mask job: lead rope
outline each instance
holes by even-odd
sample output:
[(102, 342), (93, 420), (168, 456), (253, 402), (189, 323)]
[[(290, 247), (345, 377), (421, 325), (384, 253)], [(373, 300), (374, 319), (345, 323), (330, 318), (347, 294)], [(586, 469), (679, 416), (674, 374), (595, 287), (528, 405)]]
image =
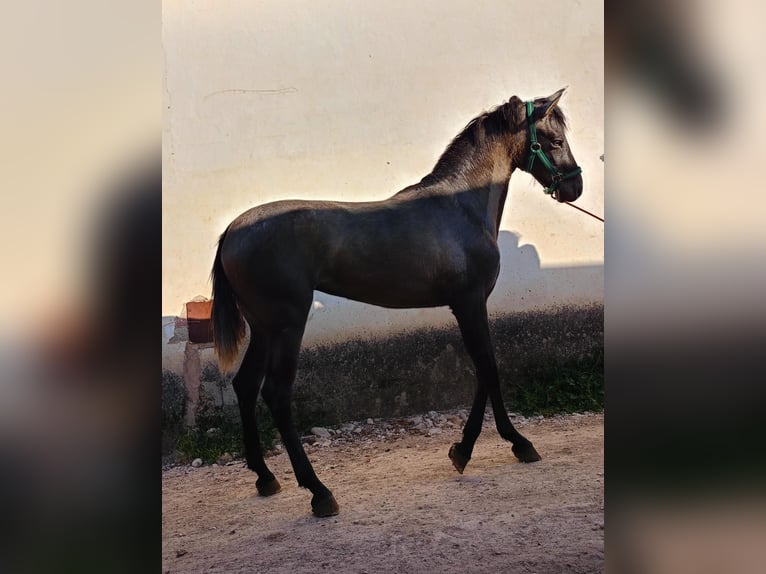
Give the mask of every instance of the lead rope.
[(604, 219), (584, 209), (569, 202), (563, 202), (570, 206), (580, 211), (585, 213), (598, 220), (604, 223)]
[[(580, 207), (568, 202), (564, 202), (573, 207), (602, 222), (604, 222), (604, 219)], [(604, 161), (604, 155), (603, 153), (600, 157), (601, 160)]]

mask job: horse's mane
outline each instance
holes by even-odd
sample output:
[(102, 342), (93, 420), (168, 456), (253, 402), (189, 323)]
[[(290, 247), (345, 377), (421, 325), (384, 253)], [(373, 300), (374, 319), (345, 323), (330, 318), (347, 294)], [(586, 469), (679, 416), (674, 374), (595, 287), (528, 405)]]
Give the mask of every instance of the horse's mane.
[[(466, 155), (487, 140), (511, 132), (526, 129), (526, 112), (523, 101), (514, 95), (506, 102), (472, 119), (456, 137), (450, 143), (440, 157), (430, 174), (424, 177), (420, 184), (429, 184), (440, 180), (454, 173), (461, 166)], [(563, 111), (555, 105), (551, 113), (551, 119), (565, 129), (567, 121)]]

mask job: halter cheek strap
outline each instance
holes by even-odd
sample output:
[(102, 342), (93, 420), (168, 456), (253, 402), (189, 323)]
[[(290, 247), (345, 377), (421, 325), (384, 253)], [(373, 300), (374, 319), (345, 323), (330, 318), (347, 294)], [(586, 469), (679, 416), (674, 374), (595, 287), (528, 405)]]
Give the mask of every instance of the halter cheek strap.
[(564, 180), (574, 177), (580, 174), (582, 170), (579, 166), (566, 174), (562, 174), (553, 164), (542, 149), (540, 144), (537, 139), (537, 135), (535, 123), (532, 118), (532, 114), (534, 109), (534, 102), (528, 100), (526, 104), (527, 120), (530, 137), (530, 152), (527, 164), (526, 171), (531, 172), (535, 159), (539, 160), (552, 176), (552, 183), (542, 191), (547, 194), (552, 194), (557, 188), (559, 183)]

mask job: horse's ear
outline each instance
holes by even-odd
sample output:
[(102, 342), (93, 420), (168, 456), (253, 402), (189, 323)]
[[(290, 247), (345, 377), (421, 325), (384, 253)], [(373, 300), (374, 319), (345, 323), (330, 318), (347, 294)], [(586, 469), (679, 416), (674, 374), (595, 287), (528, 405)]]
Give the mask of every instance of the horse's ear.
[(547, 98), (550, 103), (549, 104), (545, 114), (546, 115), (556, 106), (566, 90), (568, 86), (565, 86)]
[(566, 86), (549, 96), (544, 98), (539, 98), (535, 100), (535, 109), (534, 114), (536, 121), (548, 115), (549, 115), (563, 95), (568, 86)]

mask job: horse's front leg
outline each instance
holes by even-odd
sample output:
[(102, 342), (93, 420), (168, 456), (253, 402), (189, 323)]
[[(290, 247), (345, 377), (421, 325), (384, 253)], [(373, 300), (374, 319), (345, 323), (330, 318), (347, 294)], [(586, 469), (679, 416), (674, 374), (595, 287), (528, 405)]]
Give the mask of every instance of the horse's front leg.
[(482, 429), (484, 412), (485, 412), (487, 397), (487, 391), (486, 386), (479, 382), (469, 416), (464, 426), (463, 433), (463, 437), (461, 443), (454, 443), (450, 449), (448, 455), (457, 471), (462, 474), (466, 465), (470, 461), (475, 443)]
[[(485, 298), (482, 292), (469, 295), (458, 301), (451, 306), (459, 325), (466, 348), (474, 363), (477, 373), (479, 388), (464, 434), (463, 442), (456, 444), (451, 451), (451, 458), (455, 464), (454, 452), (470, 457), (477, 433), (473, 429), (468, 433), (469, 422), (478, 417), (480, 407), (483, 416), (483, 408), (478, 405), (483, 386), (484, 397), (489, 396), (491, 402), (498, 431), (502, 438), (511, 442), (514, 455), (522, 462), (533, 462), (542, 460), (531, 442), (515, 429), (509, 418), (504, 406), (499, 386), (499, 377), (490, 335)], [(456, 469), (461, 470), (456, 463)], [(478, 425), (482, 424), (479, 418)]]

